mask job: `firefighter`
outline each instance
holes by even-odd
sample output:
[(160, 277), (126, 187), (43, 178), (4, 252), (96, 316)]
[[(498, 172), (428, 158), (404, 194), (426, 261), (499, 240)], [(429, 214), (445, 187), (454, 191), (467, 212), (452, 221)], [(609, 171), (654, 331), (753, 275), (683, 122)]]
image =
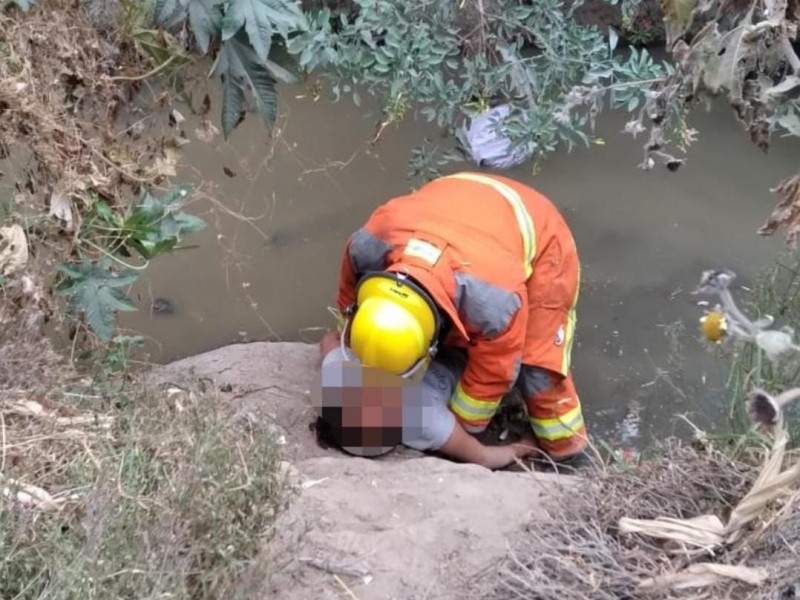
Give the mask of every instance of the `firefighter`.
[[(390, 200), (377, 208), (347, 241), (340, 267), (337, 303), (340, 316), (339, 331), (335, 336), (343, 351), (363, 365), (408, 379), (421, 378), (443, 348), (462, 350), (465, 360), (445, 401), (453, 423), (447, 440), (439, 444), (446, 454), (473, 462), (478, 448), (472, 435), (484, 431), (498, 408), (501, 398), (517, 384), (523, 393), (535, 445), (555, 462), (568, 461), (585, 453), (588, 437), (570, 367), (580, 280), (580, 266), (575, 241), (567, 224), (552, 201), (532, 188), (502, 176), (463, 172), (433, 180), (414, 192)], [(505, 458), (510, 460), (527, 452), (511, 451)]]

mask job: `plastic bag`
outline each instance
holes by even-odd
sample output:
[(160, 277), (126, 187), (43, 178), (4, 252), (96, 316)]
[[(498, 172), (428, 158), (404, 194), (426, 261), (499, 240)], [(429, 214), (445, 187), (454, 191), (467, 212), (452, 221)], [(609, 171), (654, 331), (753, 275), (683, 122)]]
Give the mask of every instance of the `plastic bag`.
[(520, 146), (514, 147), (509, 139), (502, 135), (500, 129), (503, 121), (510, 114), (511, 106), (507, 104), (502, 104), (487, 110), (468, 121), (459, 131), (457, 136), (464, 149), (477, 165), (501, 169), (509, 169), (519, 165), (530, 159), (533, 153)]

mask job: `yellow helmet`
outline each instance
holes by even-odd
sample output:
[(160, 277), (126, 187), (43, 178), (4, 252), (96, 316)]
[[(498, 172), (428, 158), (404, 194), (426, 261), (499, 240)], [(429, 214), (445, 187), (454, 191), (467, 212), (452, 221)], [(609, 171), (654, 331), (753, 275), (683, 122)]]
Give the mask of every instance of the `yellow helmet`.
[(363, 365), (402, 376), (433, 351), (440, 325), (440, 317), (434, 302), (424, 290), (401, 275), (392, 273), (374, 273), (364, 277), (360, 283), (357, 292), (356, 307), (352, 320), (349, 339), (350, 346)]

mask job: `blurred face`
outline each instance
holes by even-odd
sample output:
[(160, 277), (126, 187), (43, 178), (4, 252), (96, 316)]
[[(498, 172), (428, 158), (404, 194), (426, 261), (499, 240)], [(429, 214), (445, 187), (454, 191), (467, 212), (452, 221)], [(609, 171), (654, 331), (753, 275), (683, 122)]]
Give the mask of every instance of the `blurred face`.
[(376, 456), (387, 453), (402, 443), (404, 395), (409, 385), (408, 381), (377, 369), (365, 368), (354, 361), (333, 364), (321, 374), (319, 393), (314, 395), (312, 402), (320, 418), (326, 423), (333, 442), (349, 453), (362, 456)]
[(349, 388), (343, 396), (341, 422), (345, 444), (353, 438), (353, 443), (360, 439), (362, 443), (352, 445), (377, 446), (393, 446), (399, 444), (400, 440), (396, 439), (402, 428), (402, 387), (361, 387), (359, 388)]

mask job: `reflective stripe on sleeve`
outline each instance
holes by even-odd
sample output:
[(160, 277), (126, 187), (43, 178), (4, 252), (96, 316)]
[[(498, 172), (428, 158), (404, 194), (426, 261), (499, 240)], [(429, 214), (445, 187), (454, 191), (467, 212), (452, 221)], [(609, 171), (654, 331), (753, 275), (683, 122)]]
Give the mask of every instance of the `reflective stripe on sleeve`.
[(491, 400), (485, 401), (476, 399), (465, 392), (460, 381), (450, 399), (449, 405), (452, 411), (463, 421), (477, 425), (489, 420), (494, 416), (501, 399)]

